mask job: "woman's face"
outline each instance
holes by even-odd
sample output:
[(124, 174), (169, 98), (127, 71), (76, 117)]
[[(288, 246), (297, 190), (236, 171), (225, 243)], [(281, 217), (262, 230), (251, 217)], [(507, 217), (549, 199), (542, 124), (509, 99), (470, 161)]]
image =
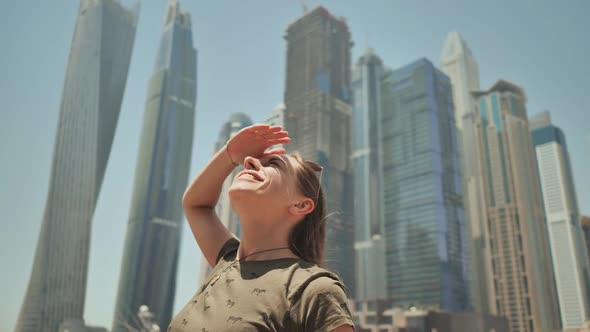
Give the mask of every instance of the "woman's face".
[(287, 208), (292, 204), (303, 197), (297, 190), (296, 181), (296, 171), (297, 167), (301, 167), (298, 161), (292, 157), (284, 155), (273, 155), (259, 159), (248, 157), (244, 160), (244, 169), (235, 176), (229, 190), (229, 194), (233, 204), (241, 201), (247, 204), (248, 208), (257, 209), (263, 209), (267, 210), (273, 207), (280, 208)]

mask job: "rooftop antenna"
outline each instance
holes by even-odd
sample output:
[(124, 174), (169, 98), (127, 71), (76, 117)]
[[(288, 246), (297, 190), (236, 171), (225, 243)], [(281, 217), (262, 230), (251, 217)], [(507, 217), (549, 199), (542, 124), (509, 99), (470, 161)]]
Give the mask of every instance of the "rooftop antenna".
[(300, 0), (303, 10), (303, 13), (306, 14), (308, 13), (307, 1), (305, 0)]

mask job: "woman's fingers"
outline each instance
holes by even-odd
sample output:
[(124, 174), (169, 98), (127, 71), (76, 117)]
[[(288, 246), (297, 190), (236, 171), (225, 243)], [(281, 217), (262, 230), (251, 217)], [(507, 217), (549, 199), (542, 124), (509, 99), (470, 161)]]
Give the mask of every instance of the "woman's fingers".
[(276, 148), (269, 150), (264, 153), (263, 157), (265, 157), (271, 155), (277, 155), (286, 153), (286, 150), (283, 148)]
[(252, 133), (255, 133), (268, 130), (268, 129), (272, 127), (268, 124), (255, 124), (245, 128), (244, 127), (245, 131)]
[(272, 126), (268, 128), (268, 132), (271, 133), (278, 132), (282, 131), (282, 127), (280, 126)]
[(265, 130), (271, 127), (270, 126), (270, 125), (266, 123), (262, 123), (253, 125), (250, 126), (245, 128), (246, 130), (251, 131), (256, 131)]
[(284, 131), (281, 131), (273, 133), (268, 133), (263, 136), (266, 139), (275, 139), (279, 138), (288, 137), (288, 132)]
[(266, 141), (266, 144), (269, 146), (280, 144), (285, 144), (291, 142), (291, 139), (288, 137), (283, 137), (285, 138), (270, 139)]

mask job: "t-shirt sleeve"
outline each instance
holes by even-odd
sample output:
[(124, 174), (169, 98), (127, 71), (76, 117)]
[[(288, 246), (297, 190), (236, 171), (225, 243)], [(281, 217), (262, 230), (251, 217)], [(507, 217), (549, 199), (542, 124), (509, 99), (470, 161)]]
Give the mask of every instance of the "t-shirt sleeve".
[(237, 253), (237, 251), (239, 247), (240, 241), (235, 238), (230, 238), (222, 247), (220, 250), (218, 255), (216, 259), (216, 266), (222, 258), (226, 259), (233, 254)]
[(302, 331), (316, 331), (329, 332), (342, 325), (349, 325), (355, 327), (349, 310), (347, 296), (340, 281), (327, 277), (320, 277), (309, 284), (303, 292), (301, 298), (293, 309), (292, 314), (300, 327)]

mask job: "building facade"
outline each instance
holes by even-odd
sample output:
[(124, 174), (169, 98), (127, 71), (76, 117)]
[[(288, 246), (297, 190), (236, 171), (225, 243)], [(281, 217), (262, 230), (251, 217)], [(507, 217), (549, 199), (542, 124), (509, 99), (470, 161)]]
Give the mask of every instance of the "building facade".
[[(234, 212), (231, 207), (231, 203), (229, 197), (229, 189), (236, 175), (241, 171), (241, 167), (236, 167), (232, 172), (225, 180), (223, 184), (218, 202), (216, 206), (216, 212), (221, 222), (228, 230), (239, 238), (241, 237), (241, 229), (238, 216)], [(234, 113), (222, 127), (214, 147), (214, 154), (224, 147), (227, 142), (232, 136), (245, 127), (252, 125), (252, 121), (248, 115), (244, 113)], [(206, 259), (202, 255), (201, 262), (199, 281), (199, 286), (203, 284), (206, 280), (207, 276), (211, 273), (212, 269)]]
[(388, 72), (383, 80), (382, 95), (382, 117), (383, 175), (387, 280), (388, 294), (396, 306), (421, 305), (449, 311), (460, 311), (470, 307), (470, 297), (468, 283), (468, 258), (459, 163), (450, 79), (424, 58), (397, 70)]
[(29, 282), (16, 325), (16, 332), (55, 332), (66, 319), (82, 319), (84, 311), (91, 230), (91, 223), (105, 172), (120, 111), (135, 35), (138, 11), (126, 8), (114, 0), (81, 0), (70, 51), (61, 102), (47, 199)]
[(181, 10), (179, 3), (175, 0), (170, 0), (168, 6), (153, 74), (149, 82), (135, 174), (134, 184), (126, 235), (113, 323), (113, 332), (125, 331), (123, 323), (132, 323), (134, 314), (140, 306), (147, 304), (154, 314), (154, 321), (164, 329), (170, 323), (175, 295), (177, 266), (183, 215), (181, 204), (183, 193), (187, 187), (193, 140), (196, 94), (196, 51), (193, 46), (190, 14)]
[(588, 268), (588, 260), (583, 232), (580, 224), (577, 200), (570, 160), (564, 134), (560, 128), (552, 124), (549, 112), (545, 112), (530, 118), (530, 127), (532, 139), (536, 154), (544, 208), (545, 210), (551, 255), (561, 318), (561, 327), (564, 329), (581, 328), (589, 317), (589, 311), (588, 282), (590, 278)]
[(382, 61), (370, 48), (359, 59), (354, 69), (352, 82), (353, 102), (351, 127), (352, 141), (352, 151), (351, 155), (354, 201), (353, 214), (355, 238), (355, 300), (374, 300), (387, 298), (384, 233), (383, 183), (383, 171), (381, 131), (381, 83), (384, 71)]
[(339, 274), (351, 291), (353, 287), (354, 265), (349, 258), (354, 256), (353, 245), (352, 202), (349, 158), (350, 154), (350, 120), (351, 116), (350, 93), (350, 52), (352, 44), (350, 31), (344, 19), (335, 17), (322, 7), (318, 7), (288, 26), (285, 38), (287, 43), (285, 106), (284, 128), (289, 132), (292, 142), (286, 146), (288, 152), (297, 151), (306, 159), (314, 161), (323, 166), (322, 183), (326, 196), (328, 218), (327, 223), (326, 266)]
[(559, 325), (554, 285), (551, 270), (551, 263), (546, 226), (535, 155), (530, 134), (526, 109), (526, 96), (521, 88), (511, 83), (501, 80), (486, 91), (473, 92), (474, 111), (464, 117), (463, 131), (464, 139), (473, 143), (465, 147), (465, 161), (468, 192), (469, 216), (473, 238), (478, 240), (477, 264), (473, 269), (482, 272), (477, 274), (479, 286), (477, 298), (482, 299), (484, 312), (505, 316), (509, 319), (511, 332), (554, 331)]

